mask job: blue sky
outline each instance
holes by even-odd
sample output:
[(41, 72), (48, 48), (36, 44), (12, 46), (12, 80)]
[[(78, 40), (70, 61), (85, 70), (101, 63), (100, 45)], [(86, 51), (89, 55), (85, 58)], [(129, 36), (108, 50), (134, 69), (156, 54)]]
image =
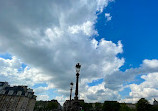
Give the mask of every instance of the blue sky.
[[(122, 57), (123, 56), (126, 60), (124, 67), (125, 69), (130, 67), (130, 63), (133, 67), (138, 67), (142, 62), (142, 60), (147, 59), (157, 59), (158, 57), (157, 47), (158, 47), (157, 40), (158, 42), (158, 31), (157, 33), (158, 25), (158, 21), (157, 23), (158, 17), (158, 9), (157, 5), (158, 1), (154, 0), (149, 1), (147, 0), (117, 0), (114, 2), (110, 3), (108, 7), (104, 9), (104, 12), (98, 16), (97, 23), (95, 26), (99, 33), (98, 39), (103, 36), (106, 40), (110, 40), (116, 43), (119, 39), (122, 42), (124, 51), (120, 56)], [(112, 17), (112, 20), (107, 23), (106, 22), (104, 13), (110, 13)]]
[[(123, 71), (132, 67), (135, 68), (139, 67), (140, 64), (142, 64), (142, 60), (147, 59), (158, 59), (158, 53), (157, 49), (158, 45), (158, 21), (157, 23), (158, 17), (158, 6), (157, 8), (158, 1), (154, 0), (149, 1), (147, 0), (116, 0), (116, 1), (109, 4), (104, 10), (102, 14), (98, 15), (97, 23), (95, 25), (96, 30), (98, 31), (99, 35), (99, 36), (95, 38), (98, 40), (103, 37), (107, 40), (114, 41), (112, 42), (116, 43), (120, 40), (122, 41), (124, 53), (117, 56), (122, 57), (126, 58), (125, 59), (125, 64), (119, 69)], [(120, 92), (120, 93), (123, 98), (129, 94), (130, 90), (131, 89), (127, 88)], [(138, 75), (132, 83), (139, 84), (145, 81), (139, 76)], [(110, 13), (111, 17), (112, 15), (112, 20), (108, 22), (105, 19), (105, 13)], [(97, 84), (95, 80), (94, 84)], [(129, 83), (125, 83), (127, 84), (131, 84), (131, 82)], [(97, 82), (100, 83), (100, 80)]]
[(0, 1), (0, 70), (0, 81), (7, 81), (13, 85), (27, 85), (34, 89), (35, 93), (38, 97), (37, 100), (58, 99), (61, 104), (69, 97), (69, 84), (71, 81), (75, 83), (75, 70), (74, 66), (78, 62), (82, 64), (79, 87), (80, 91), (80, 98), (84, 99), (88, 102), (102, 102), (105, 100), (117, 100), (123, 102), (136, 102), (139, 98), (144, 97), (148, 99), (151, 103), (154, 97), (158, 99), (158, 86), (156, 85), (158, 81), (158, 51), (157, 53), (158, 41), (158, 21), (158, 6), (157, 8), (158, 1), (154, 0), (149, 1), (147, 0), (86, 0), (80, 0), (76, 1), (66, 0), (61, 3), (57, 0), (44, 2), (41, 0), (37, 1), (21, 2), (17, 0), (14, 3), (7, 0), (5, 1)]

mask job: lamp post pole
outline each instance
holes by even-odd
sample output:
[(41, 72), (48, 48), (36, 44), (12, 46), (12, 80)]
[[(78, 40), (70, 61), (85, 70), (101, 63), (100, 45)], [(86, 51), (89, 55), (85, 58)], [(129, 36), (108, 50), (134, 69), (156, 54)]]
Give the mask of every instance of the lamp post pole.
[(79, 74), (81, 66), (78, 62), (76, 65), (76, 87), (74, 100), (73, 107), (73, 111), (80, 111), (80, 105), (78, 99), (78, 85), (79, 75), (81, 74)]
[(79, 73), (76, 73), (76, 85), (75, 96), (75, 100), (78, 100), (78, 85)]
[(70, 84), (71, 89), (70, 87), (70, 103), (71, 101), (72, 91), (73, 83), (72, 81)]
[(71, 82), (70, 85), (70, 99), (69, 106), (69, 110), (71, 111), (72, 105), (71, 100), (72, 92), (73, 82)]
[(78, 83), (79, 75), (81, 74), (79, 74), (81, 66), (78, 62), (76, 65), (76, 85), (75, 96), (75, 100), (78, 100)]

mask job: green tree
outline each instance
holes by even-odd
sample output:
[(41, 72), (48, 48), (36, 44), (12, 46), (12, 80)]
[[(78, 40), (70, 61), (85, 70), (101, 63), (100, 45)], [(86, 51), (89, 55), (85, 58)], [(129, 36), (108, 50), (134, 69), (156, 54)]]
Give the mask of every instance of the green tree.
[(95, 105), (95, 107), (96, 111), (98, 111), (102, 109), (102, 107), (101, 103), (96, 102)]
[(92, 105), (93, 104), (89, 103), (80, 102), (80, 105), (84, 111), (90, 111), (92, 109)]
[(151, 106), (148, 101), (144, 98), (142, 98), (137, 102), (136, 107), (137, 111), (150, 111), (151, 110)]
[(130, 108), (124, 103), (123, 102), (120, 106), (120, 107), (119, 111), (132, 111), (134, 110)]
[(151, 107), (151, 111), (158, 111), (158, 105), (155, 105)]
[(116, 101), (105, 101), (103, 105), (103, 111), (119, 111), (120, 107), (120, 104)]
[(45, 111), (49, 110), (56, 109), (58, 108), (58, 104), (54, 102), (48, 101), (36, 101), (36, 103), (34, 109), (36, 111)]
[(57, 109), (58, 108), (58, 104), (57, 103), (49, 102), (48, 103), (47, 108), (48, 110)]

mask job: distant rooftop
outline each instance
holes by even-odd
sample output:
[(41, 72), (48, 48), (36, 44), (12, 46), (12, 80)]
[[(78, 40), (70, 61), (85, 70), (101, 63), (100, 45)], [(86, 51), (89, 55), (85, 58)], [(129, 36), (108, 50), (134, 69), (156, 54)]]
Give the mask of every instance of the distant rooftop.
[(8, 84), (8, 82), (0, 82), (0, 86), (3, 86), (4, 84)]
[(3, 95), (19, 96), (23, 96), (31, 98), (34, 98), (35, 100), (36, 96), (34, 94), (33, 89), (27, 88), (27, 86), (14, 86), (12, 87), (8, 85), (8, 82), (0, 82), (0, 86), (4, 87), (0, 89), (0, 94)]

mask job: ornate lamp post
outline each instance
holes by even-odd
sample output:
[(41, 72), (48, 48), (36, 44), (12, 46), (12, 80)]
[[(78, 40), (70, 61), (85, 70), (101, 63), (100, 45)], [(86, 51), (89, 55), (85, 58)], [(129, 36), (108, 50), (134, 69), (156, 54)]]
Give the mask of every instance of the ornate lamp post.
[(68, 109), (68, 111), (71, 111), (72, 105), (71, 100), (72, 92), (73, 82), (71, 82), (70, 85), (70, 99)]
[(79, 75), (81, 74), (79, 74), (81, 66), (78, 62), (76, 65), (76, 86), (75, 95), (72, 107), (72, 111), (80, 111), (80, 105), (78, 99), (78, 83)]
[(71, 100), (72, 92), (73, 82), (71, 82), (70, 85), (70, 102), (71, 104)]
[(74, 100), (72, 104), (72, 109), (70, 110), (75, 111), (82, 111), (80, 109), (80, 105), (78, 99), (78, 83), (79, 75), (81, 74), (79, 74), (81, 66), (78, 62), (76, 65), (76, 87)]
[(78, 83), (79, 75), (81, 74), (79, 74), (81, 66), (78, 62), (76, 65), (76, 84), (75, 97), (74, 99), (77, 101), (78, 99)]

